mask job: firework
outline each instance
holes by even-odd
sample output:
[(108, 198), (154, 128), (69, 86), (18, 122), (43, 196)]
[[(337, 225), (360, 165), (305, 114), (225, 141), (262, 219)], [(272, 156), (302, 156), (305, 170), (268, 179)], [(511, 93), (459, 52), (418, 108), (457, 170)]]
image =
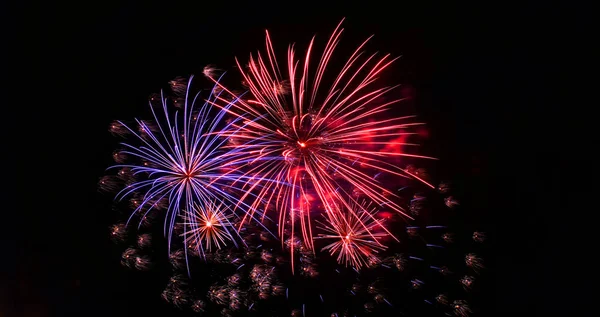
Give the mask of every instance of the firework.
[(200, 313), (204, 312), (206, 304), (205, 303), (203, 300), (195, 300), (192, 305), (192, 310), (196, 313)]
[(132, 248), (129, 248), (123, 252), (121, 262), (122, 265), (128, 267), (132, 267), (133, 264), (137, 255), (137, 250), (136, 250)]
[(436, 296), (435, 300), (437, 300), (435, 301), (441, 305), (448, 305), (448, 298), (445, 294), (441, 294), (437, 296)]
[(101, 177), (99, 181), (98, 182), (99, 187), (98, 187), (100, 191), (105, 192), (112, 192), (117, 190), (120, 188), (120, 184), (119, 179), (113, 176), (107, 175), (102, 177)]
[(228, 299), (228, 289), (226, 286), (222, 286), (214, 285), (209, 289), (208, 294), (208, 298), (213, 302), (217, 304), (222, 305), (226, 304), (226, 303)]
[(212, 78), (218, 78), (220, 74), (224, 73), (223, 72), (223, 70), (219, 69), (213, 65), (208, 65), (203, 68), (203, 74), (205, 77)]
[[(312, 40), (302, 61), (298, 62), (293, 46), (289, 47), (285, 76), (281, 71), (268, 32), (266, 39), (266, 54), (250, 55), (247, 71), (241, 73), (249, 91), (249, 97), (240, 100), (226, 110), (235, 117), (248, 115), (243, 132), (234, 124), (235, 132), (227, 134), (232, 138), (231, 147), (242, 150), (255, 158), (248, 173), (261, 173), (265, 179), (276, 180), (265, 184), (259, 191), (250, 211), (266, 209), (278, 213), (279, 233), (284, 242), (286, 236), (294, 236), (297, 229), (306, 248), (314, 251), (313, 238), (315, 212), (326, 213), (331, 227), (338, 226), (334, 222), (346, 215), (333, 216), (342, 209), (350, 209), (356, 195), (363, 196), (377, 204), (386, 206), (406, 217), (411, 218), (395, 199), (397, 195), (386, 187), (378, 178), (381, 173), (419, 180), (434, 188), (413, 171), (397, 167), (395, 159), (403, 157), (430, 158), (405, 152), (403, 148), (411, 144), (405, 138), (414, 133), (409, 129), (422, 123), (413, 121), (413, 116), (381, 119), (386, 111), (399, 100), (388, 101), (384, 99), (394, 87), (376, 88), (377, 77), (395, 60), (388, 55), (378, 58), (374, 55), (366, 56), (362, 51), (368, 40), (358, 47), (330, 83), (328, 87), (324, 87), (332, 57), (343, 31), (338, 24), (329, 40), (315, 68), (310, 59), (314, 54)], [(216, 104), (229, 104), (230, 98), (219, 97)], [(354, 217), (360, 218), (363, 210), (356, 210)], [(255, 189), (253, 185), (244, 187), (250, 192)], [(241, 224), (246, 222), (254, 215), (250, 214)], [(370, 234), (367, 226), (365, 234)]]
[(118, 242), (122, 241), (126, 238), (127, 234), (126, 227), (124, 224), (116, 224), (111, 226), (111, 231), (110, 235), (113, 240), (113, 241)]
[(480, 243), (484, 242), (486, 238), (485, 233), (481, 232), (475, 231), (472, 237), (474, 241)]
[(452, 233), (445, 233), (442, 235), (442, 239), (447, 243), (453, 243), (454, 241), (454, 237)]
[(462, 284), (464, 289), (467, 290), (471, 289), (472, 285), (474, 282), (474, 277), (467, 275), (460, 279), (460, 283)]
[(109, 127), (109, 132), (115, 136), (125, 137), (126, 136), (129, 134), (129, 130), (121, 123), (117, 121), (115, 121), (111, 123)]
[(189, 229), (183, 234), (186, 238), (187, 244), (210, 252), (213, 245), (220, 249), (226, 242), (234, 239), (232, 235), (234, 231), (231, 227), (233, 226), (230, 220), (232, 213), (225, 214), (225, 208), (222, 204), (218, 206), (213, 203), (203, 206), (194, 205), (194, 209), (186, 212), (184, 226)]
[(465, 317), (469, 316), (472, 312), (472, 311), (466, 301), (462, 300), (455, 300), (452, 304), (454, 310), (454, 314), (457, 316), (461, 317)]
[(349, 265), (359, 269), (364, 265), (372, 266), (369, 260), (376, 256), (376, 252), (387, 249), (378, 240), (386, 236), (386, 232), (377, 232), (377, 228), (383, 228), (382, 221), (374, 217), (375, 211), (367, 206), (355, 204), (352, 209), (345, 212), (338, 212), (329, 218), (330, 222), (326, 225), (318, 227), (326, 233), (318, 235), (318, 239), (337, 240), (322, 248), (332, 254), (338, 254), (337, 259), (340, 264)]
[(189, 302), (187, 295), (183, 290), (171, 288), (169, 287), (164, 290), (161, 296), (165, 301), (170, 303), (174, 306), (180, 308), (181, 308)]
[(169, 261), (171, 265), (174, 269), (180, 269), (185, 266), (185, 251), (181, 249), (180, 250), (176, 250), (170, 253), (169, 256)]
[(142, 248), (146, 248), (150, 247), (152, 239), (151, 235), (147, 233), (143, 233), (145, 234), (142, 234), (137, 237), (137, 241), (138, 247)]
[(144, 271), (150, 269), (151, 263), (148, 257), (139, 253), (139, 251), (133, 248), (129, 248), (123, 252), (121, 261), (122, 265), (127, 266), (125, 267), (133, 268)]
[(459, 205), (459, 202), (452, 196), (450, 196), (446, 198), (445, 201), (446, 206), (450, 208), (457, 208), (455, 207)]
[(484, 266), (483, 261), (480, 257), (473, 253), (470, 253), (465, 256), (465, 263), (468, 267), (472, 268), (477, 274)]

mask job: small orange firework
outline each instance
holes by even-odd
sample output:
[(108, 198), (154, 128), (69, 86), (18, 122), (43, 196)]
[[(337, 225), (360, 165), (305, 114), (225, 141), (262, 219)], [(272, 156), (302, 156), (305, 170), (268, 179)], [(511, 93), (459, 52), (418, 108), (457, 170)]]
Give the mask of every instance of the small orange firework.
[(186, 212), (184, 219), (185, 232), (181, 235), (185, 236), (187, 245), (195, 247), (201, 254), (211, 251), (212, 245), (219, 249), (227, 243), (227, 241), (236, 242), (231, 234), (235, 234), (230, 221), (233, 214), (224, 212), (228, 209), (222, 205), (217, 205), (213, 203), (201, 206), (195, 205), (193, 209)]

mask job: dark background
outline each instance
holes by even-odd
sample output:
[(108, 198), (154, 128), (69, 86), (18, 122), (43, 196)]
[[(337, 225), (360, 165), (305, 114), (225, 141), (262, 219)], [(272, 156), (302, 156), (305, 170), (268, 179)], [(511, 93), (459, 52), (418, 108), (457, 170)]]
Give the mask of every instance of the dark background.
[[(342, 17), (347, 17), (343, 45), (354, 46), (369, 35), (376, 34), (370, 48), (403, 56), (391, 70), (394, 81), (411, 84), (416, 93), (415, 111), (429, 123), (432, 155), (440, 157), (445, 167), (468, 179), (482, 209), (477, 219), (492, 235), (491, 281), (482, 315), (552, 315), (581, 310), (581, 305), (566, 304), (569, 295), (588, 293), (573, 274), (562, 269), (567, 262), (583, 261), (583, 254), (561, 248), (574, 212), (581, 213), (578, 200), (592, 191), (573, 177), (598, 169), (583, 155), (575, 153), (588, 127), (572, 129), (580, 94), (567, 94), (565, 90), (579, 84), (562, 76), (567, 68), (584, 66), (577, 54), (569, 54), (591, 19), (576, 18), (571, 7), (548, 7), (538, 2), (511, 6), (377, 4), (371, 1), (356, 5), (322, 6), (300, 2), (275, 4), (213, 2), (190, 6), (163, 4), (112, 3), (102, 2), (75, 5), (40, 5), (24, 2), (4, 4), (7, 63), (6, 122), (3, 126), (5, 173), (11, 181), (3, 185), (3, 234), (8, 242), (2, 256), (2, 286), (0, 296), (0, 316), (138, 316), (173, 312), (146, 289), (138, 285), (122, 270), (105, 232), (113, 219), (112, 211), (98, 209), (97, 180), (111, 162), (110, 155), (115, 143), (106, 130), (110, 120), (131, 117), (144, 106), (147, 96), (163, 87), (173, 76), (199, 74), (208, 62), (231, 70), (234, 55), (245, 59), (248, 53), (263, 47), (263, 29), (272, 29), (276, 43), (283, 45), (290, 41), (305, 43), (316, 32), (323, 40)], [(575, 194), (563, 190), (565, 184), (580, 184)]]

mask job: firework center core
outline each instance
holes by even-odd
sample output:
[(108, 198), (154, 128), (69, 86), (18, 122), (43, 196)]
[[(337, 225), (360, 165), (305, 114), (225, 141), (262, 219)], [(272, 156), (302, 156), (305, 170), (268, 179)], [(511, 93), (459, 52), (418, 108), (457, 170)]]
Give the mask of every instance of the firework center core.
[(194, 171), (188, 170), (186, 171), (184, 171), (184, 178), (189, 181), (190, 179), (191, 181), (191, 178), (195, 177), (196, 173)]

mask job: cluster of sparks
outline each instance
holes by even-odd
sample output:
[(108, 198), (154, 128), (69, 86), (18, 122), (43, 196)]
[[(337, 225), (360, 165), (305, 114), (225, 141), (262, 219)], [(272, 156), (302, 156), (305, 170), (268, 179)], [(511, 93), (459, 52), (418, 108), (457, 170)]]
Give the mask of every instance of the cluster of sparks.
[[(237, 61), (247, 93), (240, 95), (222, 84), (216, 68), (206, 68), (204, 74), (214, 85), (207, 97), (191, 93), (192, 79), (177, 78), (169, 83), (175, 96), (153, 95), (149, 103), (154, 120), (136, 120), (137, 128), (120, 121), (112, 122), (110, 132), (125, 138), (132, 136), (137, 143), (125, 142), (113, 155), (118, 171), (114, 177), (104, 176), (99, 183), (102, 189), (115, 192), (118, 200), (128, 199), (133, 210), (126, 223), (112, 226), (111, 235), (115, 241), (123, 241), (127, 234), (126, 227), (136, 216), (140, 227), (148, 225), (157, 213), (164, 213), (164, 234), (168, 240), (170, 259), (177, 270), (186, 267), (190, 275), (188, 255), (198, 255), (206, 261), (217, 261), (242, 266), (244, 257), (259, 257), (264, 264), (255, 265), (248, 274), (248, 290), (240, 289), (240, 272), (229, 276), (225, 284), (210, 286), (206, 301), (227, 306), (225, 310), (252, 309), (253, 303), (248, 301), (248, 294), (255, 294), (259, 300), (282, 295), (285, 287), (276, 280), (273, 265), (290, 262), (292, 273), (298, 265), (302, 276), (316, 278), (318, 271), (314, 259), (319, 248), (336, 258), (337, 262), (358, 272), (362, 268), (385, 267), (403, 271), (407, 261), (403, 255), (381, 256), (388, 248), (386, 241), (399, 239), (386, 225), (381, 211), (410, 220), (424, 208), (424, 197), (416, 194), (406, 209), (398, 192), (394, 192), (378, 178), (382, 174), (414, 180), (424, 188), (434, 188), (423, 173), (409, 166), (401, 169), (398, 158), (434, 159), (405, 151), (412, 144), (407, 142), (413, 127), (422, 124), (410, 116), (389, 118), (386, 113), (401, 100), (387, 97), (394, 88), (377, 86), (379, 76), (395, 60), (389, 56), (367, 55), (362, 51), (368, 41), (362, 42), (333, 77), (327, 71), (343, 31), (340, 23), (333, 32), (317, 62), (313, 63), (314, 37), (302, 59), (298, 59), (293, 45), (288, 47), (286, 63), (278, 62), (269, 34), (266, 35), (266, 52), (251, 56), (245, 68)], [(272, 250), (253, 250), (237, 256), (222, 250), (229, 245), (248, 250), (245, 229), (259, 228), (261, 242), (277, 237), (283, 249), (290, 253), (289, 262), (273, 254)], [(207, 302), (203, 299), (191, 299), (181, 288), (187, 285), (182, 277), (173, 277), (162, 297), (176, 306), (188, 305), (196, 312), (204, 312)], [(150, 234), (140, 234), (137, 239), (137, 246), (129, 248), (122, 255), (122, 265), (141, 270), (150, 269), (150, 259), (141, 252), (151, 244)], [(445, 295), (439, 295), (436, 302), (455, 307), (455, 315), (466, 316), (471, 311), (463, 301), (449, 302)], [(464, 263), (476, 273), (483, 267), (481, 258), (469, 252)], [(375, 302), (391, 304), (372, 284), (368, 289)], [(465, 290), (471, 289), (475, 277), (466, 275), (459, 280)], [(443, 201), (448, 208), (456, 208), (459, 202), (451, 195)], [(176, 236), (182, 237), (183, 248), (170, 250)], [(418, 227), (407, 227), (408, 236), (418, 236)], [(485, 234), (476, 231), (473, 241), (482, 242)], [(452, 235), (448, 233), (441, 236), (446, 243), (453, 243)], [(448, 187), (444, 183), (437, 188), (439, 193), (448, 193)], [(422, 287), (422, 281), (416, 279), (411, 282), (414, 288)], [(450, 274), (449, 269), (431, 266), (443, 274)], [(169, 111), (170, 104), (179, 109), (174, 114)]]
[[(288, 260), (277, 246), (277, 240), (256, 224), (241, 234), (248, 243), (248, 248), (222, 248), (206, 254), (204, 260), (200, 260), (198, 269), (202, 271), (211, 266), (211, 278), (191, 279), (185, 273), (187, 261), (183, 243), (177, 243), (176, 250), (171, 253), (170, 260), (173, 272), (162, 294), (162, 299), (180, 309), (209, 314), (220, 312), (221, 316), (240, 316), (249, 311), (261, 312), (275, 301), (299, 293), (289, 288), (289, 277), (280, 278), (281, 269), (286, 267)], [(465, 257), (462, 267), (431, 266), (424, 257), (427, 252), (421, 256), (397, 253), (375, 260), (367, 258), (367, 270), (340, 267), (327, 274), (327, 280), (338, 283), (334, 290), (342, 293), (354, 311), (383, 314), (394, 309), (394, 303), (402, 300), (393, 295), (397, 292), (397, 287), (405, 283), (411, 292), (422, 292), (426, 299), (422, 304), (459, 317), (471, 316), (472, 310), (467, 301), (459, 298), (452, 300), (446, 292), (438, 290), (437, 296), (428, 295), (438, 287), (431, 286), (437, 275), (446, 279), (453, 277), (455, 285), (463, 289), (466, 294), (471, 293), (478, 284), (478, 274), (483, 266), (481, 258), (471, 251)], [(295, 248), (299, 256), (301, 274), (295, 275), (294, 280), (306, 284), (308, 289), (315, 290), (312, 296), (333, 311), (330, 316), (350, 316), (342, 303), (338, 303), (328, 286), (323, 284), (319, 274), (321, 262), (297, 239), (287, 239), (286, 249)], [(122, 264), (132, 269), (145, 271), (151, 268), (150, 258), (145, 247), (150, 239), (149, 233), (140, 233), (132, 242), (138, 246), (129, 246), (122, 254)], [(404, 234), (419, 244), (431, 239), (437, 239), (440, 245), (426, 244), (431, 251), (455, 244), (455, 240), (445, 240), (447, 226), (427, 226), (423, 227), (412, 227)], [(292, 306), (290, 316), (310, 316), (317, 308), (313, 299), (310, 305)], [(474, 232), (470, 238), (477, 246), (485, 240), (483, 232)], [(112, 226), (115, 239), (124, 240), (122, 225)], [(430, 268), (431, 277), (423, 276), (422, 272), (415, 276), (410, 271), (419, 271), (423, 268)], [(335, 237), (337, 241), (346, 237)]]

